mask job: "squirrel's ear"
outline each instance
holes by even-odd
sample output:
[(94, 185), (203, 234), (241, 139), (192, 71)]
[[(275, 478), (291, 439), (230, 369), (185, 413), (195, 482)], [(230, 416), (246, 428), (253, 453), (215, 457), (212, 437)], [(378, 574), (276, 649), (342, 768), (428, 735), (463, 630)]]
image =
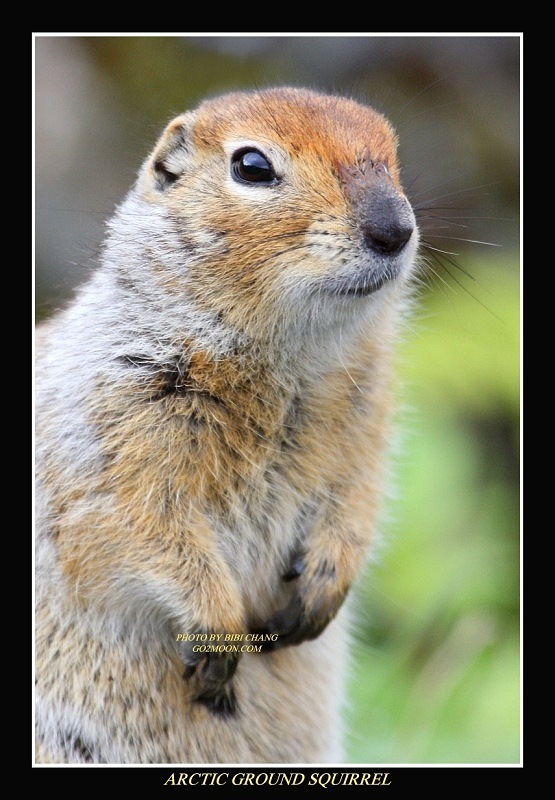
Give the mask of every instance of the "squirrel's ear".
[(155, 187), (160, 191), (166, 191), (185, 172), (190, 162), (192, 148), (191, 137), (191, 131), (194, 119), (194, 113), (186, 113), (174, 119), (167, 127), (158, 141), (149, 161), (149, 170), (154, 180)]

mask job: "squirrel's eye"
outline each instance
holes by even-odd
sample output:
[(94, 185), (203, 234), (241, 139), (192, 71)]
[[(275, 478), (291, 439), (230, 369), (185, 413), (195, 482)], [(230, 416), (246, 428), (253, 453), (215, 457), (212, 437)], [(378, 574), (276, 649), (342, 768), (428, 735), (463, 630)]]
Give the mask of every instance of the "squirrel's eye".
[(275, 184), (278, 180), (273, 168), (268, 159), (259, 152), (255, 150), (240, 150), (233, 155), (231, 172), (234, 179), (239, 182)]

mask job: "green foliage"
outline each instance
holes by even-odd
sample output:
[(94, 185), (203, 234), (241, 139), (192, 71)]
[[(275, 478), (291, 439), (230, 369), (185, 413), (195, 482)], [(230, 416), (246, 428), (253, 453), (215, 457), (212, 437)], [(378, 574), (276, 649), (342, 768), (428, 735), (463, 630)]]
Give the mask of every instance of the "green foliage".
[(519, 271), (491, 263), (464, 265), (476, 279), (470, 282), (472, 295), (450, 282), (423, 298), (413, 330), (401, 351), (404, 394), (404, 441), (396, 457), (396, 486), (379, 558), (359, 585), (355, 605), (355, 653), (349, 687), (348, 760), (357, 763), (514, 763), (519, 761), (519, 476), (518, 464), (519, 374)]

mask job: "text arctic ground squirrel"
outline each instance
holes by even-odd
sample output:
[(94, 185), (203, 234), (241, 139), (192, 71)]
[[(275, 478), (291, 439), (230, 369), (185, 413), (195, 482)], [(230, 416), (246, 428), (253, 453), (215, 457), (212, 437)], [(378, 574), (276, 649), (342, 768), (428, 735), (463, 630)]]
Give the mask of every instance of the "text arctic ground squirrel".
[[(322, 763), (342, 761), (340, 719), (347, 640), (344, 600), (371, 549), (383, 487), (394, 399), (391, 354), (409, 306), (418, 239), (415, 217), (401, 187), (394, 130), (381, 114), (355, 101), (296, 88), (231, 93), (205, 101), (169, 124), (109, 224), (100, 267), (69, 306), (37, 331), (36, 428), (37, 497), (36, 564), (36, 758), (37, 762), (156, 763)], [(200, 652), (190, 634), (248, 634), (265, 634), (262, 652)]]

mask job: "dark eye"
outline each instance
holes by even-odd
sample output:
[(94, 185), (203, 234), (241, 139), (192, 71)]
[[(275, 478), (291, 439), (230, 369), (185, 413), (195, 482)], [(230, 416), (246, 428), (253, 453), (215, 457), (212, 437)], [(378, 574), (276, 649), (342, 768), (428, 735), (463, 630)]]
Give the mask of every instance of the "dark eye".
[(277, 183), (278, 179), (271, 164), (266, 157), (256, 150), (240, 150), (233, 155), (232, 160), (231, 172), (234, 179), (239, 182), (258, 183), (272, 184)]

